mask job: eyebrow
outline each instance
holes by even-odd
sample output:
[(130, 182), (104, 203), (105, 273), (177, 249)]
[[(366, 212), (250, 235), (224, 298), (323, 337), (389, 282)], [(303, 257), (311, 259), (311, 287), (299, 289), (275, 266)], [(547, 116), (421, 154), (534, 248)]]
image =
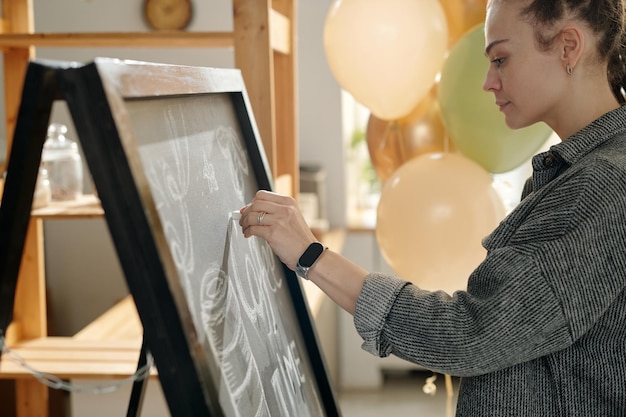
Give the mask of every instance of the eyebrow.
[(485, 55), (487, 56), (492, 48), (497, 45), (501, 43), (509, 41), (509, 39), (500, 39), (502, 40), (497, 40), (490, 43), (485, 49)]

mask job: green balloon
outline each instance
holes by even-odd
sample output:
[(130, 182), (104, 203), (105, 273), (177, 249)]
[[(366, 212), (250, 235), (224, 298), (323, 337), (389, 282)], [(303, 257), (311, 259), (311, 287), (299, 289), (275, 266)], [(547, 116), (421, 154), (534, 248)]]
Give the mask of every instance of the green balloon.
[(503, 173), (516, 168), (533, 156), (552, 134), (552, 130), (544, 123), (538, 123), (522, 129), (511, 130), (505, 123), (504, 116), (496, 106), (493, 94), (483, 91), (482, 87), (490, 63), (484, 56), (485, 41), (484, 36), (484, 25), (480, 24), (465, 35), (452, 47), (442, 69), (438, 90), (438, 96), (442, 118), (450, 139), (462, 154), (478, 163), (490, 173)]

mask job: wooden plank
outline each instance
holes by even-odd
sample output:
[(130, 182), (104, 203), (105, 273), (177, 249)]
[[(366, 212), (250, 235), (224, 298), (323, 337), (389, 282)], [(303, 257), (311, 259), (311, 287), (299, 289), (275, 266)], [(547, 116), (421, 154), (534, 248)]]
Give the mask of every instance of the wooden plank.
[(10, 31), (10, 26), (11, 26), (10, 22), (6, 19), (2, 18), (0, 18), (0, 33), (6, 33)]
[[(116, 341), (112, 340), (99, 341), (93, 340), (85, 340), (63, 337), (45, 337), (18, 344), (11, 348), (11, 352), (37, 371), (51, 374), (62, 379), (81, 378), (99, 379), (120, 378), (125, 378), (133, 375), (136, 371), (142, 339)], [(0, 378), (7, 378), (26, 379), (33, 378), (31, 371), (20, 365), (19, 361), (11, 361), (11, 355), (3, 355), (0, 370)], [(156, 369), (151, 373), (156, 376)]]
[(299, 191), (299, 162), (298, 129), (296, 78), (297, 71), (296, 52), (296, 19), (293, 17), (297, 15), (295, 0), (282, 0), (274, 2), (274, 7), (278, 7), (291, 18), (287, 40), (291, 46), (288, 54), (273, 51), (275, 110), (275, 115), (280, 115), (280, 119), (276, 123), (275, 129), (277, 154), (276, 155), (276, 175), (283, 175), (287, 174), (292, 176), (292, 186), (291, 195), (297, 198)]
[(31, 350), (61, 350), (68, 349), (91, 350), (135, 350), (139, 351), (142, 343), (142, 338), (133, 339), (115, 340), (101, 340), (79, 339), (72, 337), (48, 336), (22, 342), (15, 346), (14, 349)]
[(29, 340), (47, 335), (46, 307), (45, 276), (43, 238), (43, 222), (38, 219), (31, 219), (29, 225), (24, 248), (24, 254), (22, 258), (16, 289), (14, 313), (14, 322), (19, 323), (20, 337)]
[[(7, 149), (6, 160), (8, 161), (11, 149), (12, 141), (20, 103), (24, 78), (29, 59), (33, 55), (31, 49), (25, 49), (12, 49), (4, 53), (3, 64), (4, 62), (4, 82), (5, 112), (6, 128), (5, 132), (7, 140)], [(2, 167), (3, 173), (7, 167)]]
[[(101, 370), (96, 373), (108, 373), (108, 367), (120, 363), (125, 364), (130, 363), (136, 365), (139, 357), (139, 348), (131, 349), (126, 348), (108, 349), (82, 349), (78, 346), (69, 345), (62, 348), (55, 349), (47, 347), (43, 348), (16, 348), (12, 350), (32, 366), (34, 362), (42, 363), (57, 363), (62, 365), (66, 365), (71, 368), (76, 364), (83, 366), (87, 364), (103, 365)], [(65, 373), (66, 371), (60, 372)]]
[(270, 10), (269, 16), (270, 28), (270, 39), (271, 49), (276, 52), (279, 52), (283, 54), (290, 54), (292, 49), (291, 32), (291, 22), (286, 16), (274, 10)]
[(16, 32), (31, 33), (34, 29), (34, 18), (32, 12), (32, 0), (2, 0), (2, 16), (5, 22), (3, 26), (9, 29), (9, 31)]
[[(130, 377), (135, 373), (137, 366), (137, 360), (124, 362), (118, 361), (109, 363), (105, 362), (75, 362), (77, 363), (59, 362), (31, 361), (31, 365), (39, 371), (53, 375), (61, 379), (121, 379)], [(33, 374), (11, 362), (6, 363), (3, 359), (3, 368), (5, 368), (0, 374), (0, 378), (14, 379), (18, 381), (27, 380), (34, 380), (35, 384), (28, 384), (25, 388), (42, 391), (35, 396), (44, 396), (43, 392), (40, 388), (49, 388), (37, 380)], [(156, 378), (158, 374), (155, 367), (151, 372), (150, 378)]]
[(235, 66), (241, 70), (252, 107), (257, 125), (273, 176), (277, 177), (277, 153), (275, 131), (276, 115), (274, 106), (275, 100), (273, 70), (273, 56), (270, 46), (270, 32), (269, 23), (270, 5), (269, 0), (258, 0), (254, 1), (242, 0), (233, 0), (235, 43)]
[[(14, 312), (14, 316), (18, 323), (14, 328), (19, 328), (19, 337), (34, 338), (47, 334), (43, 241), (43, 225), (41, 220), (31, 220), (25, 244), (23, 258), (17, 284)], [(35, 56), (33, 47), (28, 44), (21, 48), (11, 48), (4, 51), (3, 60), (5, 96), (5, 112), (7, 147), (7, 162), (10, 154), (13, 136), (22, 93), (24, 78), (29, 60)], [(17, 417), (48, 417), (49, 389), (33, 380), (27, 381), (16, 381), (15, 402)], [(34, 21), (32, 0), (2, 0), (2, 16), (6, 23), (1, 26), (6, 31), (29, 33), (34, 32)]]
[(16, 406), (17, 416), (22, 417), (48, 417), (49, 415), (48, 407), (49, 399), (49, 391), (48, 387), (40, 383), (37, 380), (31, 379), (29, 380), (16, 380)]
[[(121, 379), (130, 377), (135, 373), (137, 366), (137, 360), (124, 363), (119, 361), (110, 363), (102, 362), (78, 362), (74, 363), (62, 362), (57, 362), (31, 361), (31, 365), (41, 372), (48, 373), (62, 379)], [(10, 362), (5, 364), (3, 359), (3, 367), (5, 368), (0, 375), (0, 378), (8, 378), (18, 380), (35, 380), (35, 376), (20, 367)], [(47, 386), (38, 381), (34, 384), (28, 384), (27, 387), (36, 391), (45, 391), (39, 388), (43, 388), (47, 389)], [(150, 378), (156, 378), (157, 374), (156, 367), (151, 373)], [(43, 392), (41, 392), (35, 396), (44, 396)]]
[(294, 0), (272, 0), (271, 5), (272, 9), (281, 14), (288, 16), (291, 21), (294, 17), (291, 13), (292, 3), (294, 3)]
[(51, 218), (59, 219), (60, 218), (98, 218), (103, 216), (104, 212), (100, 204), (100, 200), (94, 195), (83, 195), (77, 199), (70, 201), (50, 202), (47, 206), (36, 209), (31, 212), (31, 217), (44, 219)]
[(296, 44), (295, 1), (291, 0), (272, 1), (264, 0), (253, 2), (242, 0), (234, 0), (235, 54), (235, 64), (242, 72), (254, 112), (256, 121), (270, 165), (271, 170), (275, 178), (285, 175), (291, 176), (292, 185), (291, 196), (298, 197), (299, 181), (296, 98), (295, 82), (296, 66)]
[(108, 349), (104, 349), (100, 348), (96, 349), (83, 349), (78, 346), (68, 345), (61, 348), (54, 349), (49, 347), (37, 348), (16, 348), (12, 350), (32, 366), (33, 363), (57, 363), (61, 365), (66, 365), (71, 368), (75, 367), (75, 364), (90, 364), (103, 365), (102, 369), (99, 373), (108, 373), (108, 367), (117, 363), (121, 363), (125, 364), (130, 363), (136, 365), (139, 357), (139, 348), (131, 349), (126, 348)]
[[(131, 377), (136, 371), (139, 354), (138, 351), (134, 360), (129, 358), (124, 358), (108, 361), (76, 361), (72, 362), (40, 359), (30, 359), (28, 362), (31, 367), (42, 373), (46, 373), (62, 379), (119, 379)], [(26, 379), (35, 379), (34, 375), (26, 369), (13, 362), (2, 359), (2, 365), (3, 369), (0, 374), (0, 378), (21, 380)], [(151, 377), (156, 377), (157, 372), (155, 367), (151, 372)], [(37, 385), (31, 385), (32, 388), (39, 391)], [(44, 386), (40, 381), (38, 384)], [(68, 354), (73, 353), (68, 350)]]
[(154, 32), (105, 32), (83, 33), (37, 33), (17, 32), (0, 34), (0, 48), (7, 50), (14, 48), (26, 48), (31, 46), (40, 47), (92, 47), (126, 47), (139, 48), (144, 47), (167, 48), (232, 48), (234, 44), (232, 32), (206, 32), (156, 31)]
[[(21, 95), (24, 76), (29, 59), (34, 56), (34, 49), (28, 45), (21, 48), (12, 48), (6, 51), (3, 58), (4, 74), (5, 102), (6, 122), (7, 154), (7, 161), (10, 150), (17, 113), (21, 99)], [(32, 15), (32, 0), (4, 0), (2, 3), (2, 16), (5, 22), (2, 26), (6, 30), (14, 32), (31, 33), (34, 29), (34, 19)]]
[(292, 192), (293, 188), (293, 181), (292, 176), (288, 174), (284, 174), (274, 178), (274, 191), (281, 194), (284, 194), (293, 196)]

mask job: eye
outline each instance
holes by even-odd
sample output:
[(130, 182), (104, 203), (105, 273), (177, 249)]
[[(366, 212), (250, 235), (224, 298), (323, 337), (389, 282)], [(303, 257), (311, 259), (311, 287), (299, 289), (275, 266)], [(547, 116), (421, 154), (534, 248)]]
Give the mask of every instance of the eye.
[(506, 58), (495, 58), (490, 61), (490, 62), (495, 64), (498, 68), (504, 63), (505, 59)]

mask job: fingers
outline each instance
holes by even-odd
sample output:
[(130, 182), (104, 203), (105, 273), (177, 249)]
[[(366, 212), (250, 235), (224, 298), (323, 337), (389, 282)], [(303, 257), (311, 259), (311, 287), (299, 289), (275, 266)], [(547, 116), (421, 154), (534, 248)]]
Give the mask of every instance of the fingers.
[(293, 269), (298, 258), (310, 243), (316, 239), (300, 212), (294, 198), (266, 191), (259, 191), (248, 205), (240, 209), (241, 216), (239, 223), (245, 237), (257, 236), (267, 241), (274, 252), (286, 265)]
[(262, 190), (257, 192), (254, 199), (247, 205), (240, 209), (241, 217), (239, 221), (240, 226), (245, 230), (251, 226), (256, 226), (269, 225), (268, 221), (272, 214), (285, 214), (285, 208), (292, 207), (297, 207), (293, 198), (272, 192)]
[(271, 213), (272, 208), (266, 204), (260, 204), (257, 202), (250, 204), (243, 209), (242, 208), (241, 216), (239, 223), (245, 236), (249, 237), (252, 235), (257, 235), (263, 237), (265, 237), (261, 230), (252, 231), (251, 228), (257, 228), (261, 229), (271, 225), (271, 219), (273, 216)]
[(241, 216), (239, 223), (245, 233), (251, 227), (250, 234), (266, 237), (267, 230), (264, 234), (257, 227), (273, 226), (281, 224), (283, 228), (291, 228), (298, 232), (310, 230), (299, 210), (297, 203), (292, 197), (267, 191), (259, 191), (248, 205), (240, 209)]
[(269, 225), (268, 221), (271, 216), (272, 207), (266, 204), (251, 203), (247, 206), (241, 211), (241, 217), (239, 221), (240, 226), (245, 230), (247, 228), (251, 226), (265, 226)]
[(291, 196), (279, 194), (274, 192), (263, 190), (259, 190), (256, 194), (253, 201), (265, 201), (280, 205), (296, 206), (296, 202)]

